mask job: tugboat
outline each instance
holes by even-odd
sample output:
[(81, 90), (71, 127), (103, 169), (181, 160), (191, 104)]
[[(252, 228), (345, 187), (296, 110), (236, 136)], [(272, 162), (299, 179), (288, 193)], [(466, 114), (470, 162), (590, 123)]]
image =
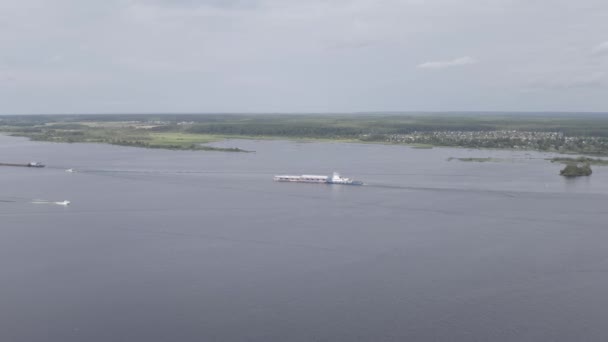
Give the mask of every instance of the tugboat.
[(40, 168), (45, 167), (45, 165), (38, 162), (31, 162), (27, 164), (27, 167), (33, 167)]
[(363, 182), (359, 181), (356, 181), (350, 178), (343, 177), (342, 178), (338, 172), (334, 172), (331, 179), (329, 179), (327, 183), (332, 184), (356, 185), (363, 185)]

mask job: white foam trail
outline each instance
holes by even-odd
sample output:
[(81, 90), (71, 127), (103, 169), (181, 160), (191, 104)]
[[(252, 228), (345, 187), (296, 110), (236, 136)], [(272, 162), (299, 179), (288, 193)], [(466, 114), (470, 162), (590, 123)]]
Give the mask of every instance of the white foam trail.
[(71, 204), (71, 202), (67, 200), (61, 201), (57, 201), (39, 200), (34, 200), (30, 203), (35, 204), (52, 204), (66, 206)]

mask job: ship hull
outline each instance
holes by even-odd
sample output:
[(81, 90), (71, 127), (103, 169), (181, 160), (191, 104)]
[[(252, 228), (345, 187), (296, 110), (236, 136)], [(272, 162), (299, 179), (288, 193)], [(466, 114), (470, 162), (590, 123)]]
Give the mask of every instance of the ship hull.
[(359, 186), (364, 185), (364, 183), (360, 181), (344, 182), (338, 182), (328, 181), (327, 184), (338, 185), (348, 185)]

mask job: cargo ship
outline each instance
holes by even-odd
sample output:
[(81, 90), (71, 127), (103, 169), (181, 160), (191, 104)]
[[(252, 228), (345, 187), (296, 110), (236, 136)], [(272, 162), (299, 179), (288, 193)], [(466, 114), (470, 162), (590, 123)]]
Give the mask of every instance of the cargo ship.
[(288, 182), (311, 183), (332, 184), (355, 185), (363, 185), (363, 182), (354, 180), (350, 178), (341, 177), (339, 173), (334, 172), (332, 177), (320, 175), (278, 175), (274, 176), (274, 181), (281, 182)]

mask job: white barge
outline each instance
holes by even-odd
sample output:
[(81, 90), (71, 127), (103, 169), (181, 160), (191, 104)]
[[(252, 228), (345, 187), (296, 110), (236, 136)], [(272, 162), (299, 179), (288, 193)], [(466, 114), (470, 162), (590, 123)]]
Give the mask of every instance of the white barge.
[(359, 181), (354, 180), (350, 178), (342, 177), (335, 171), (331, 177), (322, 175), (278, 175), (274, 176), (274, 181), (281, 182), (287, 182), (310, 183), (334, 184), (355, 185), (363, 185), (363, 183)]

